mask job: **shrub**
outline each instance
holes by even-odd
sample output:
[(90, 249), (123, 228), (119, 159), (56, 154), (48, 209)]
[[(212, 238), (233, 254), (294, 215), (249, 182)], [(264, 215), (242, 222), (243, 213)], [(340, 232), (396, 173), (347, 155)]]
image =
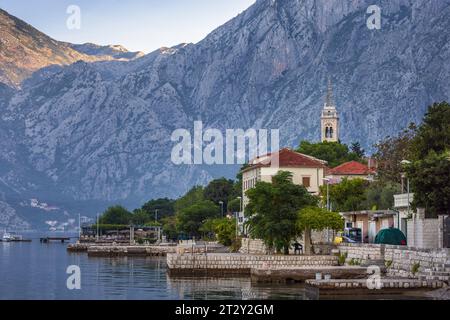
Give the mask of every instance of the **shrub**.
[(413, 264), (411, 268), (411, 271), (413, 275), (417, 275), (415, 274), (419, 271), (420, 267), (420, 263), (417, 262)]

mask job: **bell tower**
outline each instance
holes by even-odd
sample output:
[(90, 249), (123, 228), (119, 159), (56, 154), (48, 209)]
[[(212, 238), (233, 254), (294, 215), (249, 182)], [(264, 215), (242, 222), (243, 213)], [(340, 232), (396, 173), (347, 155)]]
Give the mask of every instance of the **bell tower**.
[(324, 106), (321, 117), (321, 141), (323, 142), (327, 141), (328, 142), (339, 142), (339, 117), (333, 99), (333, 92), (332, 85), (330, 77), (328, 80), (328, 84), (326, 100)]

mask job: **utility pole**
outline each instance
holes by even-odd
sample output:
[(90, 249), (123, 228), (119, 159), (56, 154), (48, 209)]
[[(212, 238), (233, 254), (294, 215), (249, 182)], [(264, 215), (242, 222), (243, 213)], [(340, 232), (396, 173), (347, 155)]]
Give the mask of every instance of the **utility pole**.
[(239, 218), (242, 213), (242, 197), (237, 197), (238, 200), (239, 198), (240, 204), (240, 210), (238, 214), (237, 213), (236, 222), (236, 240), (239, 236)]
[(326, 182), (327, 190), (327, 200), (326, 200), (327, 202), (326, 206), (328, 211), (330, 211), (330, 202), (329, 187), (330, 179), (326, 178), (321, 179)]
[(155, 221), (157, 224), (158, 220), (158, 209), (155, 209)]
[(97, 240), (99, 240), (99, 215), (97, 212), (97, 224), (96, 222), (97, 228)]
[(79, 233), (78, 231), (79, 235), (79, 240), (81, 240), (81, 214), (78, 214), (79, 222), (79, 231), (78, 229)]
[(224, 212), (223, 208), (224, 202), (223, 201), (219, 201), (219, 203), (221, 206), (221, 215), (223, 219), (223, 212), (224, 214), (223, 210)]

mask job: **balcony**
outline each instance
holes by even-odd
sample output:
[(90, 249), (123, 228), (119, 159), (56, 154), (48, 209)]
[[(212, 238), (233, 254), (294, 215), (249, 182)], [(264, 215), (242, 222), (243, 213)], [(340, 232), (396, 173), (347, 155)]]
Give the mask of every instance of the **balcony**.
[[(402, 194), (394, 195), (394, 207), (397, 208), (404, 208), (408, 207), (408, 194), (406, 193), (404, 194)], [(410, 193), (409, 196), (409, 200), (410, 204), (411, 204), (414, 198), (414, 193)]]

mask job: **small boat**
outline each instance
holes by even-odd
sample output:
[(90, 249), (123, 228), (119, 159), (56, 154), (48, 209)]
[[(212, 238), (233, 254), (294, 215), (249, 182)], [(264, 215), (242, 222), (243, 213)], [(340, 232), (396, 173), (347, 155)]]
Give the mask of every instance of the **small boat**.
[(5, 242), (10, 242), (12, 239), (13, 238), (11, 234), (6, 232), (5, 232), (2, 237), (2, 241)]
[(2, 237), (2, 241), (5, 242), (31, 242), (31, 240), (24, 239), (22, 235), (18, 235), (11, 233), (5, 232)]

